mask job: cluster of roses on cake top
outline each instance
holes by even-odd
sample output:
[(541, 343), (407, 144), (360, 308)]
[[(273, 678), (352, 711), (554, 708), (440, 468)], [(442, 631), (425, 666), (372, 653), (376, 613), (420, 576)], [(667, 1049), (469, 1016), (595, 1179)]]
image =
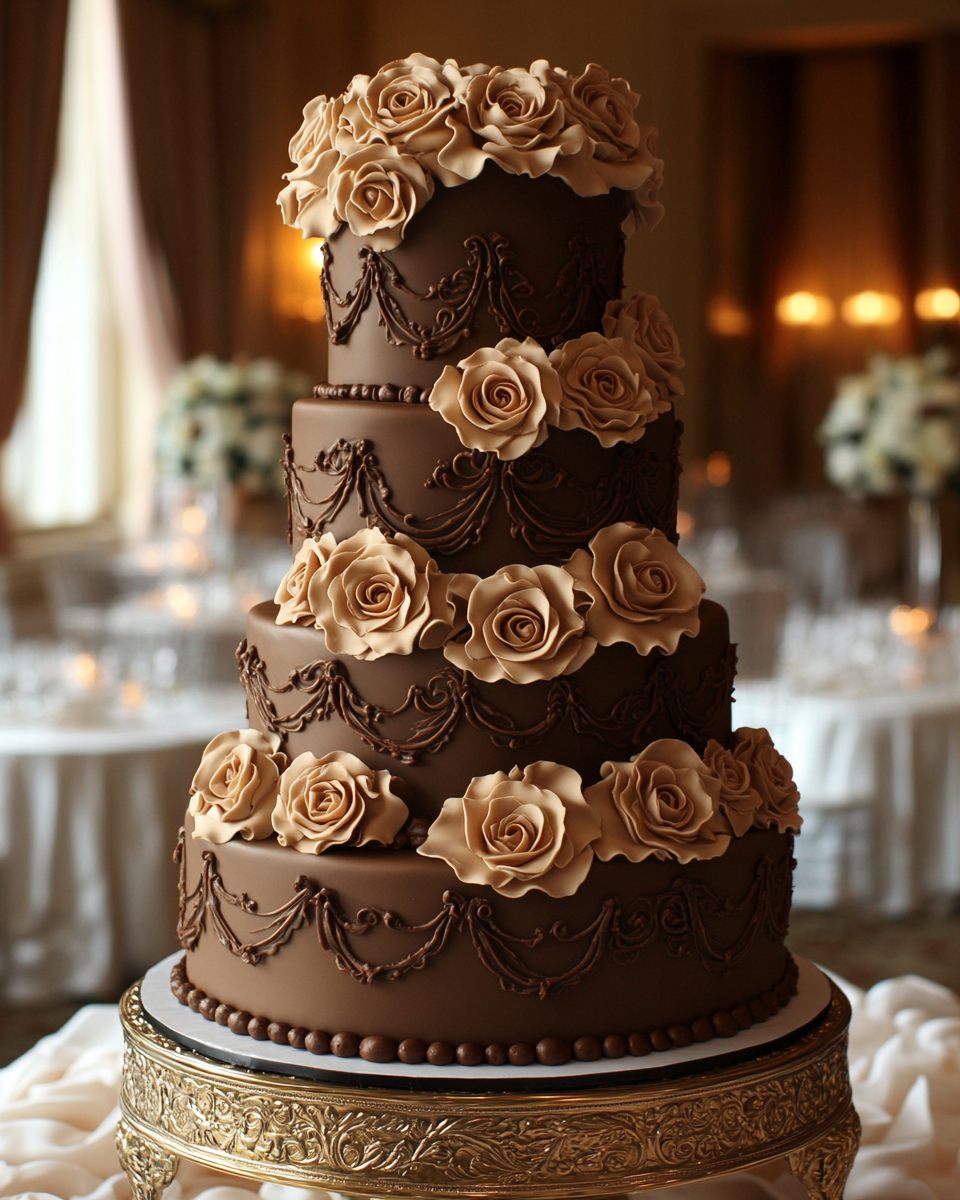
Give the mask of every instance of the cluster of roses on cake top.
[(625, 82), (592, 63), (577, 77), (540, 59), (526, 69), (474, 64), (462, 67), (450, 58), (443, 63), (419, 53), (386, 65), (375, 76), (357, 75), (339, 97), (316, 96), (305, 108), (303, 123), (289, 144), (290, 159), (296, 164), (279, 198), (285, 222), (302, 229), (306, 237), (330, 237), (344, 224), (379, 252), (398, 246), (411, 219), (431, 199), (437, 182), (450, 189), (476, 178), (489, 163), (513, 175), (561, 177), (579, 196), (596, 196), (620, 188), (627, 198), (624, 232), (653, 227), (663, 213), (657, 198), (664, 164), (656, 155), (656, 129), (639, 125), (633, 116), (640, 98)]

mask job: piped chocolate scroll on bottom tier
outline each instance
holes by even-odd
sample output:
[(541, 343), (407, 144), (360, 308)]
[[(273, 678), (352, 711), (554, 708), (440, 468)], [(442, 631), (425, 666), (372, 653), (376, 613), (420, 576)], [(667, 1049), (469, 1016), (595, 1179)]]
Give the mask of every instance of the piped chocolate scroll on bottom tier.
[(649, 859), (639, 864), (596, 861), (575, 896), (556, 899), (537, 891), (509, 900), (487, 887), (462, 883), (445, 863), (404, 850), (331, 850), (317, 857), (281, 847), (275, 838), (249, 843), (237, 839), (219, 846), (193, 837), (189, 816), (182, 843), (180, 932), (191, 987), (236, 1010), (295, 1028), (431, 1043), (536, 1046), (546, 1035), (569, 1041), (663, 1031), (736, 1009), (777, 988), (787, 971), (786, 937), (790, 900), (792, 838), (770, 830), (755, 830), (735, 840), (720, 858), (686, 864)]

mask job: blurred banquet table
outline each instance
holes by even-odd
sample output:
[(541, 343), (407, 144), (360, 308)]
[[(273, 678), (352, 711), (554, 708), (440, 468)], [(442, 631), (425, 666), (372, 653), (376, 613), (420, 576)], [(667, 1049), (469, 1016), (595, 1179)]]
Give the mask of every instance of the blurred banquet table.
[(176, 872), (171, 856), (200, 752), (216, 733), (245, 725), (242, 689), (234, 687), (181, 694), (174, 704), (112, 724), (78, 727), (52, 725), (0, 725), (0, 1002), (19, 1004), (69, 997), (108, 995), (176, 947)]
[(864, 904), (889, 916), (903, 915), (924, 907), (952, 905), (960, 895), (960, 684), (882, 689), (856, 694), (802, 691), (787, 680), (738, 682), (735, 693), (734, 726), (767, 727), (778, 748), (791, 761), (801, 796), (805, 825), (797, 842), (794, 902), (799, 907), (827, 908), (846, 903)]

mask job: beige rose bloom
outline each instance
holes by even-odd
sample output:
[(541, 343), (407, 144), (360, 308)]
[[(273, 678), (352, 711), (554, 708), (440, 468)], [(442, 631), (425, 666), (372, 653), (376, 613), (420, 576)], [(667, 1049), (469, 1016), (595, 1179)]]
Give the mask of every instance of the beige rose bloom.
[(319, 568), (328, 560), (330, 555), (336, 548), (336, 541), (332, 534), (326, 533), (318, 540), (311, 538), (305, 539), (294, 558), (292, 565), (278, 587), (274, 600), (279, 607), (276, 624), (314, 622), (314, 615), (310, 607), (308, 596), (309, 584)]
[(703, 759), (720, 781), (719, 807), (727, 818), (735, 836), (742, 837), (754, 824), (756, 811), (761, 804), (761, 796), (753, 785), (749, 763), (743, 755), (748, 743), (742, 743), (732, 751), (724, 747), (717, 741), (712, 739), (706, 744)]
[(797, 809), (800, 798), (791, 766), (787, 759), (777, 751), (767, 730), (742, 727), (735, 732), (735, 753), (749, 766), (752, 784), (759, 794), (761, 802), (754, 814), (754, 824), (761, 828), (775, 827), (780, 832), (799, 831), (803, 821)]
[(289, 145), (289, 156), (297, 166), (283, 177), (290, 182), (277, 196), (285, 224), (302, 229), (305, 237), (330, 237), (341, 223), (329, 192), (330, 176), (341, 157), (334, 145), (340, 113), (343, 108), (343, 97), (332, 100), (319, 95), (304, 108), (304, 121)]
[(550, 171), (559, 156), (574, 154), (584, 145), (586, 135), (581, 125), (568, 123), (560, 87), (554, 82), (543, 82), (530, 72), (519, 68), (507, 70), (496, 67), (489, 71), (467, 78), (461, 92), (461, 105), (451, 116), (450, 123), (454, 136), (439, 154), (439, 164), (464, 179), (475, 179), (490, 157), (510, 173), (538, 177)]
[(700, 629), (699, 604), (705, 585), (697, 572), (663, 533), (632, 522), (620, 522), (599, 531), (590, 542), (589, 550), (577, 549), (564, 568), (594, 600), (587, 615), (587, 632), (604, 646), (620, 642), (630, 643), (644, 656), (657, 646), (669, 655), (676, 651), (681, 635), (696, 636)]
[[(378, 142), (393, 145), (416, 157), (427, 170), (438, 176), (446, 186), (455, 186), (463, 182), (463, 178), (441, 167), (437, 160), (438, 154), (453, 138), (453, 128), (448, 119), (459, 102), (458, 97), (466, 79), (454, 59), (442, 63), (418, 53), (386, 65), (372, 78), (361, 76), (355, 78), (345, 100), (342, 125), (354, 144), (363, 145)], [(345, 153), (353, 148), (346, 144)]]
[(281, 846), (294, 848), (303, 853), (319, 854), (336, 845), (364, 845), (372, 841), (389, 844), (408, 818), (408, 807), (395, 793), (395, 788), (402, 785), (385, 770), (373, 771), (352, 754), (335, 751), (318, 758), (310, 753), (303, 753), (294, 760), (280, 778), (279, 794), (272, 812), (272, 823)]
[(561, 429), (583, 428), (594, 434), (606, 449), (622, 442), (635, 442), (644, 435), (646, 424), (670, 407), (661, 403), (635, 342), (624, 338), (609, 338), (594, 331), (568, 341), (551, 353), (550, 360), (559, 376), (562, 393), (558, 424)]
[(663, 217), (664, 207), (659, 198), (659, 192), (663, 182), (663, 160), (657, 157), (656, 148), (658, 132), (655, 127), (641, 127), (641, 143), (653, 169), (648, 179), (636, 189), (628, 194), (630, 206), (628, 213), (622, 224), (622, 229), (628, 236), (641, 229), (651, 231)]
[(515, 767), (507, 774), (501, 771), (471, 780), (464, 796), (447, 799), (417, 853), (446, 860), (461, 882), (486, 885), (513, 899), (537, 889), (553, 897), (573, 896), (588, 873), (593, 856), (591, 844), (599, 835), (599, 819), (583, 798), (581, 777), (573, 769), (541, 760), (522, 769)]
[(601, 769), (601, 780), (585, 790), (585, 798), (600, 815), (602, 833), (593, 850), (605, 862), (620, 854), (635, 863), (652, 855), (660, 859), (675, 859), (682, 863), (722, 856), (731, 841), (728, 823), (717, 809), (721, 783), (690, 745), (675, 739), (660, 739), (627, 762), (606, 762)]
[(212, 740), (205, 749), (191, 785), (191, 798), (188, 810), (194, 818), (193, 837), (223, 844), (239, 834), (246, 840), (262, 840), (272, 834), (270, 816), (277, 793), (280, 774), (288, 759), (280, 750), (281, 741), (278, 735), (249, 729), (223, 733)]
[(612, 300), (607, 303), (603, 319), (604, 335), (634, 341), (643, 360), (647, 376), (656, 385), (663, 411), (669, 406), (670, 395), (684, 395), (684, 386), (675, 373), (686, 364), (680, 353), (679, 342), (672, 323), (661, 307), (657, 297), (637, 292), (629, 301)]
[(557, 158), (550, 173), (563, 178), (580, 196), (607, 194), (613, 187), (631, 193), (648, 182), (655, 169), (655, 161), (649, 152), (634, 114), (640, 98), (623, 78), (612, 79), (606, 69), (590, 63), (581, 75), (574, 78), (566, 72), (541, 63), (535, 65), (540, 80), (554, 82), (561, 88), (568, 120), (579, 123), (588, 135), (583, 147), (576, 155)]
[(470, 588), (466, 612), (471, 634), (466, 641), (448, 641), (444, 646), (444, 656), (460, 669), (466, 670), (485, 682), (505, 680), (523, 684), (573, 673), (595, 652), (596, 640), (587, 634), (583, 613), (590, 604), (589, 596), (563, 568), (549, 565), (526, 566), (510, 564)]
[(495, 452), (502, 460), (514, 460), (546, 440), (549, 425), (557, 425), (561, 396), (559, 381), (546, 353), (533, 338), (521, 342), (506, 337), (493, 348), (481, 348), (454, 366), (447, 366), (430, 393), (429, 405), (455, 428), (463, 445), (475, 449)]
[(410, 654), (418, 642), (423, 648), (437, 648), (465, 623), (464, 605), (450, 589), (451, 581), (459, 577), (443, 576), (431, 555), (405, 534), (386, 537), (379, 529), (363, 529), (334, 547), (325, 561), (317, 567), (307, 587), (307, 600), (317, 627), (322, 629), (330, 653), (351, 655), (369, 661), (387, 654)]
[(338, 216), (357, 237), (365, 239), (376, 251), (389, 250), (400, 244), (409, 221), (433, 195), (434, 183), (432, 176), (426, 174), (415, 157), (402, 153), (391, 145), (372, 143), (342, 157), (329, 178), (328, 190)]

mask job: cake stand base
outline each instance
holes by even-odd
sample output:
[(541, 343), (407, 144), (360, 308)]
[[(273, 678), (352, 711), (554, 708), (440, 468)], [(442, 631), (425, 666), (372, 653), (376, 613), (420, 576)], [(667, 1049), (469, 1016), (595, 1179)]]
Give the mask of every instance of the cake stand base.
[(430, 1091), (346, 1085), (341, 1082), (307, 1080), (220, 1062), (163, 1035), (144, 1015), (137, 983), (121, 999), (125, 1052), (116, 1146), (137, 1200), (158, 1200), (174, 1177), (181, 1157), (244, 1178), (356, 1195), (454, 1199), (465, 1195), (513, 1200), (612, 1196), (726, 1174), (783, 1157), (813, 1200), (840, 1200), (859, 1142), (859, 1121), (852, 1106), (847, 1066), (848, 1002), (833, 984), (827, 1009), (789, 1041), (758, 1047), (737, 1063), (692, 1070), (681, 1076), (610, 1086), (609, 1082), (562, 1092)]

